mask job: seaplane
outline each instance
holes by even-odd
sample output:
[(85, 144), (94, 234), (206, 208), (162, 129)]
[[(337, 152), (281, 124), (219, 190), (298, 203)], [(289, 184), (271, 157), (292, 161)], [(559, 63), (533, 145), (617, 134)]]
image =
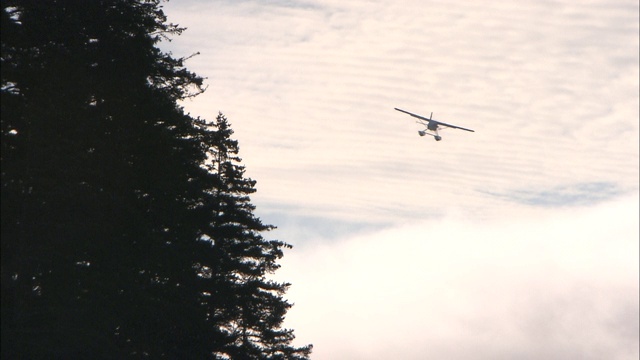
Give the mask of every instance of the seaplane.
[(433, 136), (436, 141), (440, 141), (443, 139), (439, 134), (438, 130), (445, 128), (450, 128), (463, 130), (471, 132), (475, 132), (473, 130), (449, 124), (432, 119), (433, 111), (430, 117), (428, 118), (403, 110), (398, 108), (393, 108), (396, 110), (407, 114), (418, 119), (417, 123), (424, 125), (427, 129), (418, 131), (419, 136), (423, 136), (428, 135)]

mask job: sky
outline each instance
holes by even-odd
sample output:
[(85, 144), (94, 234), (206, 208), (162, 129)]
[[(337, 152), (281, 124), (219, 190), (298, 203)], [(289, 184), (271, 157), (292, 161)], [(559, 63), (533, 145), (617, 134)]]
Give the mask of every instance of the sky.
[[(312, 359), (637, 359), (639, 355), (639, 96), (639, 6), (637, 0), (473, 1), (289, 0), (259, 1), (174, 0), (163, 5), (169, 21), (188, 28), (185, 33), (160, 47), (178, 57), (200, 53), (186, 62), (189, 69), (206, 78), (207, 92), (182, 104), (190, 114), (213, 120), (219, 111), (226, 115), (233, 127), (248, 176), (258, 181), (253, 197), (257, 215), (279, 229), (264, 235), (295, 245), (286, 252), (275, 278), (292, 284), (286, 298), (295, 304), (288, 314), (284, 326), (295, 329), (295, 345), (314, 344)], [(417, 136), (422, 127), (396, 107), (476, 131), (472, 133), (448, 128), (441, 132), (443, 141)]]

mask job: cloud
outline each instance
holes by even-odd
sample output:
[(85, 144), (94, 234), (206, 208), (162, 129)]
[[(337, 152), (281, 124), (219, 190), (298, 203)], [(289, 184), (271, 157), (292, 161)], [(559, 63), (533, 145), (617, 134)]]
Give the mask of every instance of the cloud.
[[(296, 246), (285, 255), (277, 278), (293, 284), (286, 297), (295, 302), (286, 323), (296, 330), (299, 344), (315, 343), (313, 359), (591, 359), (638, 359), (638, 290), (639, 76), (638, 1), (628, 0), (485, 2), (338, 0), (262, 2), (261, 1), (182, 1), (165, 4), (169, 19), (189, 29), (166, 47), (178, 56), (201, 52), (186, 65), (208, 79), (208, 92), (183, 104), (192, 114), (207, 117), (223, 111), (232, 123), (249, 176), (259, 181), (252, 200), (260, 217), (280, 227), (272, 235)], [(441, 142), (419, 137), (412, 119), (393, 110), (395, 106), (476, 130), (475, 134), (452, 130), (443, 131)]]
[(539, 210), (526, 217), (507, 217), (487, 222), (449, 216), (439, 221), (428, 221), (333, 241), (302, 242), (286, 254), (277, 277), (294, 284), (286, 296), (296, 304), (289, 313), (286, 325), (296, 329), (299, 344), (314, 342), (314, 359), (418, 359), (431, 358), (454, 359), (636, 359), (638, 355), (638, 195), (605, 203), (597, 207), (568, 210)]
[[(482, 4), (414, 1), (355, 1), (347, 3), (327, 0), (313, 3), (280, 1), (277, 5), (254, 1), (234, 2), (169, 2), (166, 6), (169, 19), (189, 28), (184, 35), (165, 45), (179, 55), (201, 51), (187, 66), (208, 78), (209, 91), (184, 105), (193, 113), (205, 117), (224, 111), (236, 131), (249, 175), (259, 181), (256, 202), (309, 210), (309, 216), (360, 221), (399, 223), (411, 218), (412, 213), (435, 213), (443, 204), (482, 209), (509, 204), (487, 198), (487, 193), (506, 194), (520, 188), (538, 195), (570, 184), (607, 183), (624, 191), (638, 187), (638, 5), (635, 0), (591, 1), (587, 3), (526, 1), (513, 4), (493, 0)], [(416, 135), (420, 127), (410, 118), (393, 110), (394, 106), (425, 115), (433, 111), (435, 118), (477, 130), (473, 134), (452, 130), (443, 131), (444, 140), (437, 143)]]
[(589, 205), (611, 199), (620, 196), (623, 190), (618, 188), (615, 183), (599, 182), (592, 182), (590, 183), (584, 183), (574, 184), (567, 186), (557, 186), (553, 188), (545, 190), (529, 190), (519, 189), (504, 194), (488, 193), (490, 195), (514, 201), (520, 203), (534, 206), (553, 207), (561, 207), (581, 205)]

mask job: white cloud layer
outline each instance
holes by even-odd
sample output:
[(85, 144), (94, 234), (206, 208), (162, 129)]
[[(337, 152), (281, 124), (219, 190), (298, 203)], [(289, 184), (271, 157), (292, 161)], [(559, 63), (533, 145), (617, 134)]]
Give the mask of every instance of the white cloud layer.
[[(433, 213), (444, 204), (464, 205), (477, 212), (504, 206), (505, 193), (527, 191), (555, 196), (551, 189), (570, 189), (592, 183), (609, 183), (622, 193), (638, 188), (638, 3), (634, 0), (572, 2), (522, 1), (515, 3), (496, 0), (474, 3), (466, 1), (321, 1), (175, 1), (167, 4), (169, 19), (189, 28), (184, 35), (167, 45), (179, 55), (202, 53), (188, 62), (189, 68), (208, 78), (209, 91), (184, 105), (195, 114), (211, 118), (220, 110), (229, 117), (240, 143), (249, 175), (259, 181), (258, 205), (270, 212), (299, 207), (307, 215), (373, 223), (403, 221), (412, 212)], [(439, 144), (417, 135), (418, 125), (408, 116), (392, 110), (395, 106), (426, 115), (433, 111), (436, 119), (475, 129), (476, 133), (448, 130)]]
[(293, 284), (287, 297), (297, 304), (290, 310), (286, 325), (295, 329), (299, 344), (314, 342), (314, 359), (627, 359), (638, 359), (638, 279), (638, 195), (591, 208), (533, 212), (530, 217), (512, 220), (508, 218), (478, 222), (453, 216), (437, 221), (426, 220), (415, 224), (333, 241), (306, 242), (288, 252), (277, 277)]
[[(280, 228), (271, 235), (295, 245), (285, 256), (278, 278), (294, 284), (287, 297), (296, 303), (287, 320), (302, 344), (315, 343), (313, 359), (638, 359), (638, 223), (640, 83), (639, 6), (637, 0), (525, 1), (319, 0), (246, 1), (174, 0), (165, 5), (169, 19), (189, 29), (166, 47), (179, 56), (201, 52), (186, 65), (207, 79), (208, 92), (183, 105), (193, 114), (212, 119), (220, 110), (231, 120), (249, 176), (257, 180), (257, 214)], [(441, 142), (416, 135), (420, 127), (394, 106), (425, 115), (433, 111), (435, 119), (474, 129), (474, 133), (446, 129)]]

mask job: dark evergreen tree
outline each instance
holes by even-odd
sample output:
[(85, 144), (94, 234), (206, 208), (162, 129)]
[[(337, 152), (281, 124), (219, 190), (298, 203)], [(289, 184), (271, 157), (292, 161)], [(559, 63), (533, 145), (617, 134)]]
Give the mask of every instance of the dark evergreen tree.
[(187, 226), (190, 210), (187, 201), (200, 191), (187, 182), (204, 158), (199, 145), (187, 140), (193, 126), (175, 102), (199, 90), (202, 80), (184, 69), (181, 59), (174, 59), (155, 48), (161, 36), (179, 32), (179, 28), (167, 24), (155, 1), (2, 1), (2, 352), (4, 357), (42, 358), (115, 357), (149, 354), (154, 357), (207, 352), (207, 333), (202, 329), (204, 313), (197, 298), (183, 288), (195, 281), (187, 248), (197, 231)]
[(256, 183), (244, 177), (229, 126), (221, 115), (213, 128), (183, 112), (176, 101), (202, 92), (202, 79), (184, 68), (184, 58), (176, 59), (156, 48), (158, 41), (183, 30), (167, 22), (157, 0), (2, 0), (1, 112), (2, 198), (2, 358), (213, 358), (306, 358), (311, 347), (292, 348), (293, 331), (279, 328), (289, 304), (281, 297), (287, 286), (266, 280), (264, 275), (277, 269), (276, 261), (288, 244), (264, 240), (259, 234), (272, 228), (255, 217), (248, 196)]
[(255, 181), (244, 176), (245, 170), (238, 155), (239, 149), (237, 141), (231, 138), (233, 132), (225, 116), (220, 113), (212, 125), (199, 121), (203, 134), (201, 140), (210, 156), (205, 166), (211, 175), (208, 180), (209, 188), (204, 207), (212, 216), (202, 229), (201, 240), (210, 243), (214, 256), (199, 263), (198, 267), (203, 281), (203, 292), (208, 295), (205, 302), (209, 311), (209, 323), (229, 340), (215, 354), (222, 358), (228, 356), (234, 359), (306, 359), (311, 351), (311, 345), (297, 348), (290, 346), (294, 336), (292, 330), (281, 328), (284, 316), (291, 305), (282, 297), (289, 285), (269, 280), (266, 276), (275, 272), (279, 267), (276, 261), (283, 256), (283, 249), (292, 247), (280, 241), (264, 239), (261, 233), (273, 229), (273, 225), (265, 225), (254, 213), (255, 208), (250, 202), (250, 194), (255, 192)]

